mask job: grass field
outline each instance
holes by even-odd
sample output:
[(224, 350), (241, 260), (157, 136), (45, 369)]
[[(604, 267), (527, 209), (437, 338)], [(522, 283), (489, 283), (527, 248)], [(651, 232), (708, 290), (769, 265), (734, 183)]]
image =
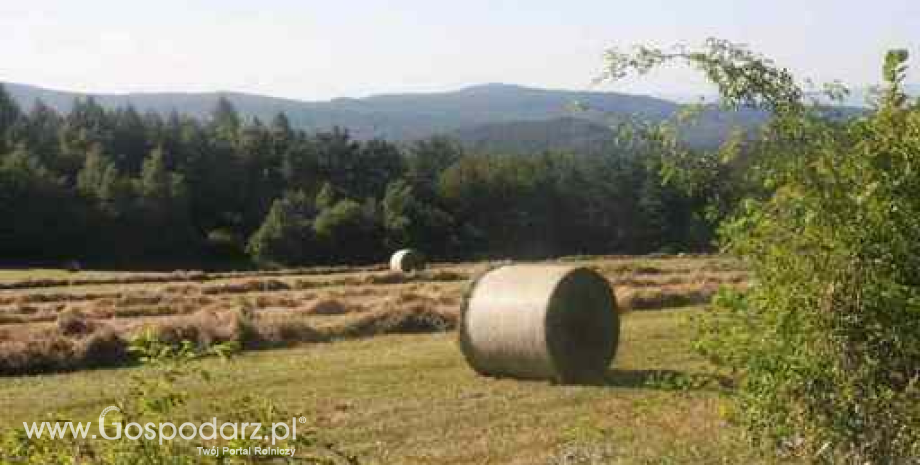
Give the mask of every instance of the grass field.
[[(278, 349), (246, 351), (229, 361), (210, 359), (194, 363), (213, 374), (212, 383), (193, 382), (186, 387), (193, 395), (188, 418), (206, 419), (217, 416), (249, 394), (271, 399), (293, 413), (308, 417), (322, 438), (334, 441), (360, 457), (363, 463), (400, 464), (752, 463), (757, 461), (737, 430), (722, 418), (730, 392), (692, 350), (692, 317), (706, 310), (699, 306), (667, 308), (671, 303), (691, 303), (716, 283), (739, 284), (737, 265), (716, 257), (662, 259), (590, 258), (571, 262), (596, 267), (617, 285), (618, 296), (644, 294), (646, 311), (627, 312), (623, 317), (622, 340), (616, 360), (602, 386), (558, 386), (547, 383), (489, 379), (475, 375), (462, 360), (453, 332), (424, 334), (376, 334), (372, 337), (337, 338), (325, 343), (297, 343)], [(21, 426), (22, 421), (40, 421), (53, 412), (58, 419), (91, 420), (126, 392), (131, 374), (143, 374), (148, 368), (130, 367), (0, 378), (0, 425), (6, 428)], [(241, 294), (243, 298), (286, 295), (296, 301), (303, 292), (313, 293), (312, 300), (335, 298), (348, 304), (372, 307), (383, 301), (390, 303), (370, 312), (399, 311), (399, 296), (422, 295), (424, 304), (442, 307), (445, 312), (456, 306), (465, 281), (419, 281), (385, 284), (366, 277), (379, 272), (361, 271), (310, 277), (331, 284), (306, 290), (289, 289)], [(302, 317), (314, 327), (345, 325), (357, 316), (348, 313), (335, 315), (308, 314)], [(127, 285), (121, 292), (162, 292), (167, 283)], [(1, 291), (0, 297), (49, 293), (47, 288)], [(29, 322), (10, 324), (5, 334), (51, 323)], [(471, 274), (476, 264), (444, 266), (456, 273)], [(297, 312), (296, 308), (257, 307), (255, 312)], [(97, 291), (91, 284), (68, 291), (86, 294)], [(106, 324), (137, 317), (119, 317), (116, 310)], [(89, 309), (96, 298), (76, 301)], [(277, 276), (281, 282), (295, 282), (293, 277)], [(341, 282), (351, 276), (359, 286)], [(658, 308), (650, 303), (659, 296)], [(693, 295), (683, 300), (674, 296)]]

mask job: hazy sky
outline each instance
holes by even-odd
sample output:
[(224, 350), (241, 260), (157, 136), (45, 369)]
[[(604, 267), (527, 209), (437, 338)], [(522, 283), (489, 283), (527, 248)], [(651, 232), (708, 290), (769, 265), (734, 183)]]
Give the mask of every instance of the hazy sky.
[[(600, 69), (602, 51), (612, 45), (698, 43), (711, 35), (750, 45), (798, 73), (820, 81), (838, 79), (857, 85), (876, 83), (884, 50), (904, 46), (920, 61), (920, 0), (595, 0), (464, 0), (460, 1), (396, 0), (149, 0), (0, 0), (0, 80), (33, 84), (59, 89), (95, 92), (234, 90), (303, 99), (320, 99), (388, 92), (447, 90), (478, 83), (502, 82), (553, 88), (585, 89)], [(640, 82), (629, 82), (614, 89), (648, 93), (703, 93), (702, 81), (689, 71), (672, 70)]]

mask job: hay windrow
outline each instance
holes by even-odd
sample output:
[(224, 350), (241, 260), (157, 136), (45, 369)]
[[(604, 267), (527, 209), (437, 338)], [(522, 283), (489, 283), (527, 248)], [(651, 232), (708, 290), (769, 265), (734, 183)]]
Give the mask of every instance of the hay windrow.
[(361, 312), (365, 310), (363, 306), (347, 303), (337, 299), (322, 299), (307, 306), (302, 312), (311, 315), (322, 315), (326, 316), (335, 315), (343, 315), (345, 314)]
[(201, 288), (201, 293), (205, 295), (242, 294), (257, 292), (270, 292), (288, 290), (293, 289), (290, 285), (282, 281), (274, 279), (266, 280), (252, 280), (234, 283), (221, 284), (205, 286)]
[(178, 270), (170, 273), (158, 274), (133, 274), (115, 277), (76, 277), (56, 279), (28, 279), (0, 282), (0, 290), (36, 289), (41, 288), (110, 285), (169, 283), (180, 282), (199, 283), (218, 280), (252, 278), (258, 277), (326, 275), (381, 271), (387, 269), (387, 265), (370, 265), (361, 267), (339, 266), (300, 268), (213, 273), (191, 270)]
[(736, 283), (728, 283), (724, 284), (714, 283), (703, 283), (651, 288), (641, 288), (619, 287), (616, 292), (617, 298), (621, 305), (623, 311), (638, 310), (652, 310), (708, 304), (722, 286), (741, 288), (744, 284)]
[(456, 327), (458, 317), (456, 313), (437, 309), (423, 304), (416, 304), (396, 309), (384, 309), (365, 315), (354, 321), (332, 327), (328, 332), (332, 338), (352, 338), (369, 337), (384, 334), (403, 334), (441, 332), (449, 331)]
[[(154, 286), (113, 289), (82, 288), (0, 292), (0, 373), (33, 373), (71, 370), (132, 362), (117, 350), (144, 328), (161, 327), (162, 334), (172, 341), (187, 336), (204, 345), (223, 340), (238, 340), (248, 349), (275, 348), (293, 344), (325, 342), (329, 340), (368, 337), (395, 332), (433, 332), (456, 326), (465, 285), (475, 271), (487, 266), (482, 262), (459, 264), (443, 264), (410, 274), (393, 272), (381, 265), (366, 267), (337, 267), (221, 273), (176, 272), (157, 275), (124, 275), (120, 281), (134, 285), (146, 281), (157, 282)], [(706, 303), (720, 285), (743, 286), (749, 276), (732, 261), (709, 258), (694, 261), (619, 257), (612, 259), (588, 258), (586, 265), (611, 273), (606, 276), (616, 282), (620, 308), (643, 310)], [(83, 282), (106, 283), (100, 277), (72, 275)], [(61, 281), (48, 280), (38, 284), (59, 285)], [(116, 354), (106, 361), (107, 346)]]

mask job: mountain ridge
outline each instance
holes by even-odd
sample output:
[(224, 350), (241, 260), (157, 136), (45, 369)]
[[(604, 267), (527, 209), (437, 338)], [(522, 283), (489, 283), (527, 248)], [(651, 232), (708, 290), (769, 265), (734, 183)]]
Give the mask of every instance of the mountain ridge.
[[(454, 135), (464, 142), (483, 138), (502, 146), (502, 127), (517, 129), (507, 137), (521, 137), (525, 139), (508, 141), (511, 146), (539, 149), (594, 149), (583, 145), (587, 141), (605, 141), (597, 127), (572, 123), (573, 119), (609, 126), (611, 118), (629, 117), (657, 121), (671, 117), (680, 110), (680, 104), (656, 97), (610, 92), (543, 89), (503, 83), (487, 83), (445, 92), (379, 94), (360, 98), (339, 98), (321, 101), (307, 101), (239, 92), (145, 92), (114, 94), (93, 94), (55, 90), (26, 84), (4, 83), (5, 88), (23, 108), (29, 108), (37, 99), (61, 112), (67, 112), (75, 99), (91, 96), (105, 108), (132, 106), (139, 111), (166, 114), (172, 111), (205, 119), (222, 96), (230, 100), (243, 117), (266, 120), (283, 111), (295, 127), (312, 132), (326, 130), (336, 126), (345, 128), (358, 139), (383, 138), (395, 141), (410, 141), (438, 134)], [(713, 109), (686, 139), (697, 145), (709, 146), (718, 142), (734, 126), (749, 127), (763, 121), (763, 115), (753, 111), (726, 112)], [(545, 134), (560, 134), (562, 141), (548, 140)]]
[[(310, 101), (233, 91), (183, 92), (86, 93), (52, 89), (25, 84), (7, 82), (4, 86), (23, 108), (29, 108), (37, 98), (60, 112), (67, 112), (75, 99), (92, 96), (101, 105), (108, 108), (131, 105), (141, 112), (152, 111), (163, 114), (173, 110), (196, 117), (205, 117), (220, 97), (228, 98), (244, 116), (266, 119), (281, 111), (287, 113), (293, 124), (309, 130), (323, 129), (336, 125), (348, 127), (360, 137), (386, 137), (401, 140), (423, 133), (438, 131), (449, 132), (466, 126), (520, 120), (540, 120), (575, 115), (570, 104), (576, 99), (583, 100), (599, 111), (610, 111), (617, 114), (638, 113), (657, 118), (664, 117), (674, 110), (675, 103), (650, 97), (616, 93), (541, 89), (510, 84), (492, 83), (465, 87), (454, 91), (417, 93), (388, 93), (359, 98), (344, 97), (328, 100)], [(420, 125), (416, 131), (404, 129), (408, 125)], [(421, 117), (433, 119), (427, 123), (417, 121)], [(385, 116), (389, 121), (380, 121)]]

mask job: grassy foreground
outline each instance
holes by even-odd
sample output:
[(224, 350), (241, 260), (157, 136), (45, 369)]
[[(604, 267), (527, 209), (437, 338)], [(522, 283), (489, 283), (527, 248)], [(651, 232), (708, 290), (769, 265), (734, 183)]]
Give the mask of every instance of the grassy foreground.
[[(236, 400), (248, 395), (270, 398), (288, 411), (307, 416), (323, 438), (328, 438), (361, 455), (362, 463), (403, 464), (749, 463), (756, 460), (733, 428), (720, 415), (727, 404), (715, 381), (706, 375), (706, 364), (690, 350), (692, 331), (688, 320), (699, 308), (626, 314), (619, 354), (605, 386), (554, 386), (547, 383), (489, 379), (477, 376), (467, 367), (456, 345), (454, 334), (381, 337), (247, 353), (226, 363), (216, 359), (198, 362), (213, 375), (216, 384), (190, 384), (192, 416), (203, 420), (217, 416)], [(92, 420), (125, 391), (131, 374), (144, 373), (141, 367), (50, 375), (0, 379), (1, 427), (21, 427), (22, 421), (41, 421), (52, 411), (58, 419)]]

